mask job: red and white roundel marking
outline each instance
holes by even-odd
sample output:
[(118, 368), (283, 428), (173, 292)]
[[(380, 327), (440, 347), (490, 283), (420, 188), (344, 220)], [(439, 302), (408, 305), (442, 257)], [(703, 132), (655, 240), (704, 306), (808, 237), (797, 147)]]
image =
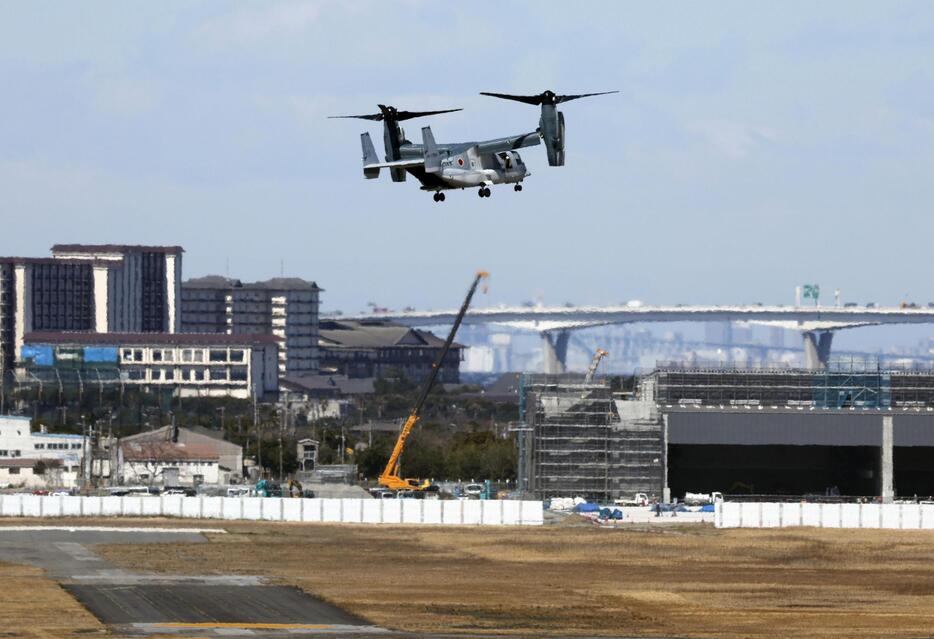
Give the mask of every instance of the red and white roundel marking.
[(464, 161), (462, 158), (458, 158), (457, 162), (459, 166), (463, 166), (464, 165)]

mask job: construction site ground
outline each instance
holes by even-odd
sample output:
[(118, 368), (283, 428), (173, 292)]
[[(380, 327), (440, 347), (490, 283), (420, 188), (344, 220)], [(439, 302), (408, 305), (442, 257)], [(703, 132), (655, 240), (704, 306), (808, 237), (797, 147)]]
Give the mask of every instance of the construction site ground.
[[(121, 543), (94, 546), (94, 554), (118, 569), (179, 575), (260, 576), (272, 585), (297, 587), (365, 623), (402, 632), (402, 636), (439, 635), (737, 637), (930, 637), (934, 623), (934, 533), (910, 531), (803, 529), (717, 530), (706, 524), (631, 527), (603, 530), (573, 515), (554, 525), (534, 528), (428, 527), (384, 527), (310, 524), (210, 522), (228, 533), (204, 535), (208, 543), (183, 538), (168, 544)], [(0, 565), (0, 616), (13, 636), (81, 636), (109, 630), (38, 569), (7, 563)], [(192, 521), (139, 520), (68, 520), (68, 524), (191, 526)], [(0, 525), (48, 524), (62, 521), (16, 519)]]

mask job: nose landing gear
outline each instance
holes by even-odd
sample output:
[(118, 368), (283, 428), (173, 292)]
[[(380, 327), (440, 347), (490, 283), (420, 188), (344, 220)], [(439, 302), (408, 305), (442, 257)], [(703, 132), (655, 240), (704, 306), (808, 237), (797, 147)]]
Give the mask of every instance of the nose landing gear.
[(484, 197), (490, 197), (491, 195), (491, 190), (487, 187), (481, 187), (478, 192), (479, 197), (483, 198)]
[(517, 183), (516, 185), (515, 183), (514, 190), (517, 192), (521, 192), (523, 188), (521, 184)]
[(445, 194), (442, 192), (436, 192), (433, 196), (434, 201), (437, 202), (441, 202), (445, 201)]

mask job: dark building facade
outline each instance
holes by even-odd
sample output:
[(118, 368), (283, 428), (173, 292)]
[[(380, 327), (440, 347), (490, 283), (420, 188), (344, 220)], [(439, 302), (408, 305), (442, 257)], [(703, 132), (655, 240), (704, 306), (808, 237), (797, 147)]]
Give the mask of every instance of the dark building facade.
[[(401, 326), (382, 319), (348, 321), (328, 320), (321, 323), (319, 342), (322, 360), (321, 371), (345, 375), (350, 378), (389, 377), (401, 375), (412, 380), (421, 381), (428, 375), (445, 341), (430, 332)], [(442, 363), (438, 381), (442, 383), (459, 383), (459, 370), (463, 346), (455, 342)]]

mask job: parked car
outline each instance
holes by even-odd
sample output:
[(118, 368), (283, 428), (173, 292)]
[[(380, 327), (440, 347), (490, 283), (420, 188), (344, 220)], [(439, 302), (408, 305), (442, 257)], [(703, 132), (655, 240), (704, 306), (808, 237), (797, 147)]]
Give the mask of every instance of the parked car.
[(470, 483), (464, 486), (464, 494), (470, 497), (474, 497), (478, 498), (482, 493), (484, 488), (482, 484), (476, 483)]

